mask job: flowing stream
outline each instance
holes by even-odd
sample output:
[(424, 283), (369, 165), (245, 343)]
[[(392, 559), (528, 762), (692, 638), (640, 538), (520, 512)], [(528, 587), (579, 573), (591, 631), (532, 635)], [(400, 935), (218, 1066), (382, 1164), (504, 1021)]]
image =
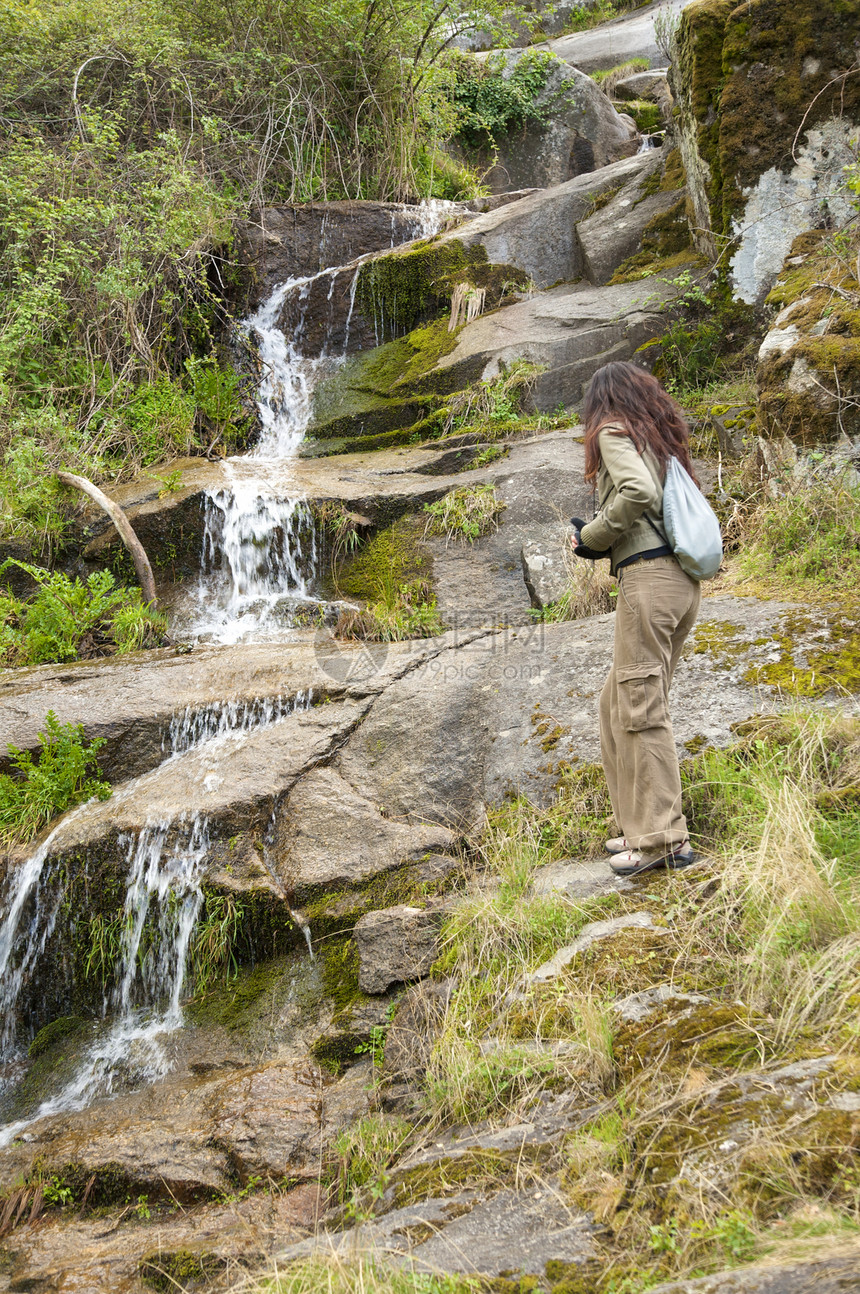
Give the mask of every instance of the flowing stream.
[[(360, 265), (367, 257), (353, 263), (348, 312), (339, 354), (332, 356), (327, 337), (319, 354), (305, 354), (304, 307), (314, 282), (330, 277), (330, 300), (341, 266), (280, 284), (245, 325), (257, 340), (264, 374), (257, 397), (262, 433), (253, 453), (225, 462), (222, 484), (208, 495), (200, 580), (192, 600), (191, 627), (196, 636), (224, 643), (281, 636), (290, 626), (297, 603), (312, 603), (318, 551), (314, 520), (305, 500), (289, 492), (290, 467), (310, 422), (315, 384), (346, 357)], [(195, 928), (203, 902), (201, 869), (209, 846), (207, 820), (198, 814), (185, 821), (156, 821), (118, 839), (126, 868), (125, 899), (105, 951), (103, 1015), (106, 1019), (69, 1080), (29, 1117), (0, 1127), (0, 1146), (5, 1145), (38, 1117), (83, 1108), (97, 1098), (162, 1078), (171, 1067), (171, 1036), (182, 1025), (182, 1004)], [(26, 862), (8, 873), (0, 895), (0, 1074), (0, 1090), (13, 1083), (21, 1064), (22, 1004), (37, 981), (67, 899), (65, 872), (51, 853), (69, 823), (89, 810), (85, 804), (64, 817)], [(192, 748), (235, 741), (313, 703), (310, 692), (296, 696), (220, 702), (176, 713), (161, 743), (167, 761), (179, 759)], [(435, 202), (414, 209), (413, 239), (437, 232), (454, 204)], [(294, 295), (298, 323), (289, 338), (278, 328), (286, 300)], [(113, 803), (132, 793), (148, 773), (116, 790)], [(301, 913), (292, 914), (312, 956), (310, 932)]]
[[(318, 547), (314, 518), (306, 502), (295, 494), (289, 471), (312, 419), (314, 387), (346, 359), (360, 270), (374, 252), (345, 266), (329, 267), (309, 276), (292, 278), (278, 286), (243, 326), (257, 343), (263, 374), (257, 398), (261, 429), (259, 441), (249, 454), (225, 461), (223, 484), (209, 492), (206, 503), (205, 528), (200, 579), (191, 600), (189, 632), (197, 638), (220, 643), (277, 639), (291, 628), (302, 605), (317, 604), (313, 591), (317, 573)], [(350, 272), (349, 305), (338, 353), (333, 353), (328, 332), (318, 353), (312, 354), (305, 333), (306, 313), (312, 287), (328, 278), (330, 301), (339, 277)], [(437, 200), (406, 210), (415, 213), (409, 239), (432, 237), (456, 208), (453, 204)], [(297, 323), (288, 338), (278, 326), (288, 300)], [(392, 212), (391, 247), (395, 246), (395, 220)]]

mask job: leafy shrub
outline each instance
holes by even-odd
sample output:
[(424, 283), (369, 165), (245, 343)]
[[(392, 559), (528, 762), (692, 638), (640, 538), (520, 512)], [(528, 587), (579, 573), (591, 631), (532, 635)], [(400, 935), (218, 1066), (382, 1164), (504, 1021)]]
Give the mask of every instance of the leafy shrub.
[(111, 793), (110, 785), (99, 775), (95, 756), (104, 743), (101, 738), (85, 744), (82, 725), (60, 724), (53, 711), (49, 711), (45, 720), (45, 730), (39, 734), (40, 750), (38, 762), (34, 762), (30, 752), (8, 745), (8, 756), (16, 774), (0, 774), (0, 839), (4, 844), (31, 839), (50, 819), (95, 795), (105, 800)]
[(37, 590), (30, 601), (19, 600), (8, 591), (0, 597), (0, 660), (8, 666), (72, 660), (80, 656), (108, 654), (115, 650), (121, 654), (160, 642), (167, 630), (166, 617), (144, 604), (140, 590), (117, 585), (110, 571), (95, 572), (84, 581), (11, 559), (0, 568), (0, 574), (12, 564), (24, 571), (36, 582)]
[(464, 55), (455, 62), (456, 80), (451, 96), (457, 115), (457, 133), (467, 143), (474, 146), (493, 145), (504, 135), (531, 122), (542, 124), (550, 120), (564, 94), (563, 90), (544, 103), (538, 102), (557, 59), (549, 51), (527, 50), (509, 72), (504, 55), (494, 55), (483, 61)]

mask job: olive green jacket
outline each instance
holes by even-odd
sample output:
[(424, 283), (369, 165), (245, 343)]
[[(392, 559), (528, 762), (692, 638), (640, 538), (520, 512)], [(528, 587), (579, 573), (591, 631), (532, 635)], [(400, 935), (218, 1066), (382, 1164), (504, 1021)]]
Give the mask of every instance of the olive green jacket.
[(599, 510), (595, 519), (583, 527), (581, 534), (583, 544), (598, 552), (610, 550), (611, 569), (614, 574), (619, 564), (637, 553), (660, 547), (664, 544), (662, 515), (663, 495), (662, 473), (656, 460), (647, 448), (640, 454), (627, 434), (614, 434), (610, 429), (621, 424), (606, 424), (599, 432), (598, 440), (601, 462), (597, 479)]

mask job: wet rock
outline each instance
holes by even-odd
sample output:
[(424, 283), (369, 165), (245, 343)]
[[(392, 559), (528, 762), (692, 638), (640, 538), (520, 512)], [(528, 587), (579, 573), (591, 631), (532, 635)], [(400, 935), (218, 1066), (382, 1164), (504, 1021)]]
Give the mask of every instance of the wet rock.
[(341, 266), (369, 253), (385, 250), (422, 235), (427, 214), (420, 207), (362, 201), (333, 201), (329, 202), (270, 206), (260, 209), (255, 220), (244, 226), (241, 231), (245, 259), (254, 269), (253, 305), (269, 296), (275, 286), (292, 278), (310, 276), (330, 266)]
[(600, 285), (608, 283), (621, 263), (641, 249), (644, 231), (655, 218), (667, 212), (679, 202), (678, 190), (649, 192), (649, 184), (663, 163), (662, 149), (644, 154), (645, 164), (633, 180), (624, 185), (605, 206), (577, 226), (577, 234), (582, 251), (585, 274), (591, 282)]
[(640, 175), (649, 173), (655, 164), (651, 155), (644, 154), (617, 161), (593, 173), (574, 178), (475, 219), (464, 227), (441, 236), (441, 244), (457, 240), (467, 247), (481, 246), (491, 263), (515, 265), (527, 274), (539, 288), (583, 277), (584, 266), (575, 226), (585, 219), (597, 200), (609, 190), (618, 188)]
[(320, 1157), (340, 1130), (367, 1111), (367, 1061), (336, 1083), (327, 1082), (314, 1062), (244, 1066), (227, 1075), (177, 1076), (78, 1112), (45, 1117), (29, 1126), (23, 1138), (0, 1150), (0, 1170), (5, 1181), (26, 1178), (38, 1160), (43, 1172), (64, 1177), (72, 1165), (81, 1187), (94, 1175), (93, 1203), (122, 1200), (129, 1194), (144, 1193), (155, 1200), (199, 1201), (257, 1177), (317, 1183)]
[(557, 977), (574, 959), (578, 954), (587, 950), (597, 941), (608, 938), (625, 929), (655, 930), (655, 926), (649, 912), (641, 911), (602, 921), (587, 923), (575, 941), (559, 950), (552, 958), (543, 964), (527, 978), (531, 984), (541, 984)]
[(800, 1258), (770, 1259), (767, 1263), (701, 1277), (668, 1282), (652, 1287), (651, 1294), (844, 1294), (856, 1287), (860, 1265), (860, 1247), (821, 1237), (828, 1250), (826, 1256), (817, 1255)]
[[(527, 122), (522, 128), (497, 136), (493, 151), (467, 149), (461, 144), (456, 150), (463, 158), (484, 171), (484, 181), (493, 192), (530, 187), (553, 187), (578, 176), (597, 171), (635, 153), (639, 142), (638, 132), (618, 114), (602, 90), (584, 73), (560, 60), (554, 60), (549, 65), (546, 82), (534, 101), (536, 109), (545, 109), (547, 120), (539, 122)], [(503, 80), (512, 75), (523, 57), (530, 57), (525, 51), (514, 50), (500, 53), (494, 57), (500, 62)]]
[(379, 997), (371, 1001), (361, 997), (336, 1013), (329, 1024), (315, 1040), (311, 1048), (312, 1055), (330, 1072), (339, 1075), (347, 1068), (365, 1062), (367, 1052), (371, 1051), (375, 1036), (374, 1031), (386, 1028), (392, 1003), (397, 999), (390, 997)]
[(426, 980), (409, 988), (400, 1002), (385, 1038), (383, 1061), (383, 1079), (386, 1084), (415, 1083), (423, 1077), (429, 1063), (434, 1042), (441, 1028), (453, 988), (452, 982)]
[(7, 1289), (73, 1290), (78, 1294), (153, 1294), (153, 1275), (169, 1288), (171, 1279), (185, 1283), (197, 1276), (220, 1285), (219, 1277), (239, 1275), (265, 1261), (275, 1248), (299, 1239), (314, 1227), (318, 1211), (316, 1186), (300, 1186), (286, 1194), (267, 1194), (156, 1214), (154, 1218), (140, 1219), (126, 1206), (81, 1219), (61, 1215), (43, 1214), (37, 1227), (19, 1226), (6, 1241), (2, 1254), (3, 1274), (0, 1278)]
[(354, 936), (359, 958), (359, 987), (365, 992), (373, 994), (384, 992), (390, 985), (421, 978), (427, 975), (438, 954), (438, 941), (443, 914), (441, 910), (428, 908), (423, 909), (400, 905), (380, 911), (369, 912), (356, 923)]

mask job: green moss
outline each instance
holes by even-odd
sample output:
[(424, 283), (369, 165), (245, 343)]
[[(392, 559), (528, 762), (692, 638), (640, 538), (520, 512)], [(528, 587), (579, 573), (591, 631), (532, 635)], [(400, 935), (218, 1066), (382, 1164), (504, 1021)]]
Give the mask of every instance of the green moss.
[(860, 117), (860, 84), (855, 76), (842, 81), (837, 74), (854, 66), (860, 6), (856, 0), (830, 0), (824, 22), (819, 0), (757, 0), (753, 5), (734, 7), (727, 21), (721, 59), (725, 85), (720, 102), (720, 168), (724, 178), (722, 200), (724, 233), (743, 201), (742, 192), (773, 166), (787, 172), (795, 165), (791, 150), (799, 130), (800, 148), (811, 129), (833, 116), (855, 121)]
[(751, 1019), (746, 1008), (736, 1003), (709, 1003), (686, 1007), (670, 1001), (647, 1017), (647, 1021), (621, 1024), (613, 1041), (613, 1055), (623, 1077), (627, 1079), (659, 1062), (664, 1072), (679, 1071), (686, 1072), (695, 1067), (709, 1072), (734, 1070), (762, 1062), (762, 1053), (773, 1055), (773, 1048), (767, 1049), (767, 1028), (765, 1020)]
[(721, 201), (722, 177), (720, 146), (720, 103), (723, 87), (723, 47), (726, 23), (736, 0), (701, 0), (698, 4), (684, 8), (676, 33), (676, 56), (677, 82), (681, 88), (679, 103), (683, 120), (694, 137), (696, 150), (708, 168), (704, 186), (714, 228), (722, 229)]
[[(314, 397), (314, 421), (308, 433), (311, 442), (348, 440), (351, 448), (378, 448), (389, 443), (401, 443), (403, 431), (414, 434), (416, 424), (431, 417), (444, 403), (444, 398), (463, 384), (463, 375), (436, 369), (438, 362), (456, 347), (459, 332), (448, 331), (448, 318), (443, 318), (414, 330), (403, 337), (353, 358), (317, 388)], [(318, 447), (311, 443), (307, 452), (318, 452)], [(478, 377), (479, 365), (473, 376)]]
[(28, 1049), (29, 1057), (34, 1060), (63, 1040), (74, 1036), (87, 1027), (87, 1022), (80, 1016), (69, 1016), (57, 1019), (45, 1026), (39, 1031)]
[(662, 128), (662, 118), (659, 106), (650, 100), (627, 100), (614, 103), (616, 110), (627, 114), (632, 117), (640, 134), (651, 134)]
[(373, 320), (377, 329), (394, 335), (411, 330), (420, 322), (447, 305), (457, 284), (465, 281), (486, 290), (488, 309), (497, 306), (510, 286), (525, 287), (526, 277), (514, 266), (490, 265), (484, 247), (478, 243), (468, 247), (455, 238), (445, 241), (433, 240), (414, 243), (402, 250), (366, 262), (359, 273), (356, 300), (362, 312)]
[(138, 1270), (142, 1279), (157, 1290), (170, 1291), (185, 1287), (189, 1281), (202, 1281), (209, 1282), (222, 1273), (227, 1265), (224, 1259), (210, 1253), (198, 1252), (187, 1249), (179, 1249), (171, 1252), (157, 1251), (143, 1258), (140, 1262)]
[(404, 516), (385, 529), (379, 531), (344, 562), (337, 575), (337, 587), (344, 596), (370, 602), (383, 602), (400, 587), (417, 579), (432, 580), (432, 560), (428, 552), (419, 543), (425, 527), (419, 518)]
[[(485, 1186), (489, 1183), (500, 1185), (516, 1178), (518, 1167), (518, 1157), (511, 1159), (497, 1150), (471, 1150), (457, 1157), (445, 1158), (415, 1168), (406, 1173), (396, 1184), (393, 1208), (419, 1203), (427, 1199), (441, 1198), (458, 1193), (466, 1186)], [(523, 1154), (527, 1157), (528, 1149), (524, 1148)]]
[(347, 938), (331, 938), (321, 949), (322, 981), (326, 996), (340, 1009), (346, 1008), (363, 996), (358, 984), (359, 962), (357, 949), (354, 940)]
[(773, 642), (781, 648), (780, 659), (762, 665), (751, 665), (745, 673), (745, 679), (752, 684), (766, 683), (787, 694), (801, 698), (814, 699), (831, 692), (841, 695), (860, 693), (860, 634), (853, 634), (847, 642), (818, 648), (808, 649), (804, 652), (805, 664), (800, 664), (796, 657), (796, 642), (790, 637), (776, 637)]
[(797, 133), (800, 147), (810, 130), (833, 116), (856, 121), (860, 115), (860, 86), (856, 77), (840, 78), (855, 63), (855, 41), (860, 8), (856, 0), (830, 0), (825, 23), (817, 0), (758, 0), (739, 6), (732, 0), (703, 0), (683, 10), (677, 36), (677, 80), (681, 86), (680, 110), (685, 129), (694, 136), (697, 150), (710, 172), (702, 177), (714, 232), (728, 235), (744, 201), (744, 190), (755, 185), (762, 174), (773, 167), (787, 171), (794, 165), (793, 147)]
[(195, 1025), (216, 1026), (230, 1030), (240, 1030), (251, 1027), (261, 1012), (269, 1009), (271, 1001), (288, 969), (288, 963), (283, 957), (251, 968), (242, 968), (230, 982), (192, 1000), (186, 1009), (189, 1020)]

